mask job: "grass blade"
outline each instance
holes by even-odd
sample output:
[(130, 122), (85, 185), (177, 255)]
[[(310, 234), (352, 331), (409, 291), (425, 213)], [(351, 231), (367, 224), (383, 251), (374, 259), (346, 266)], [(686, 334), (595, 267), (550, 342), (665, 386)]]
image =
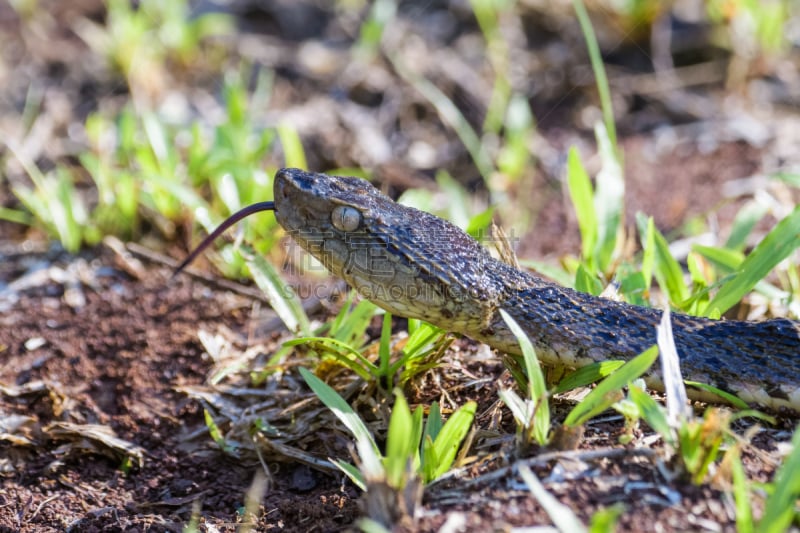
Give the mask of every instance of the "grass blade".
[(521, 464), (518, 468), (520, 475), (533, 496), (547, 513), (553, 523), (560, 532), (586, 533), (586, 528), (571, 509), (567, 506), (559, 502), (553, 495), (548, 492), (542, 484), (536, 477), (527, 465)]
[(795, 504), (800, 495), (800, 427), (795, 431), (792, 441), (792, 451), (786, 459), (775, 476), (774, 491), (767, 500), (762, 518), (755, 530), (770, 533), (776, 533), (787, 531), (795, 516)]
[(643, 233), (642, 243), (643, 253), (642, 251), (641, 272), (644, 284), (644, 290), (649, 291), (652, 281), (655, 263), (655, 227), (653, 217), (648, 217), (645, 225), (646, 229)]
[(670, 314), (668, 309), (663, 312), (662, 318), (657, 328), (657, 342), (661, 359), (661, 366), (666, 398), (667, 416), (671, 423), (677, 424), (690, 419), (692, 415), (680, 368), (680, 360), (675, 343), (672, 331)]
[(24, 211), (0, 206), (0, 219), (23, 225), (31, 225), (33, 219), (31, 215)]
[(284, 346), (294, 346), (302, 344), (313, 344), (318, 343), (324, 345), (332, 345), (340, 348), (350, 355), (359, 363), (363, 366), (363, 370), (367, 373), (367, 376), (358, 371), (358, 367), (349, 363), (349, 361), (342, 361), (346, 366), (359, 373), (359, 376), (366, 380), (378, 374), (378, 368), (358, 351), (344, 341), (328, 337), (315, 337), (310, 336), (306, 337), (301, 337), (284, 342)]
[(395, 389), (395, 402), (392, 409), (386, 440), (386, 446), (385, 465), (387, 481), (390, 486), (400, 488), (404, 486), (404, 479), (409, 461), (413, 459), (418, 443), (407, 437), (413, 434), (413, 417), (407, 402), (400, 390)]
[(277, 128), (278, 134), (284, 153), (286, 165), (290, 167), (305, 169), (308, 168), (304, 150), (299, 136), (296, 130), (288, 124), (280, 124)]
[(410, 334), (403, 349), (403, 353), (408, 357), (412, 357), (420, 352), (426, 347), (435, 343), (445, 332), (441, 329), (426, 322), (418, 322), (418, 326)]
[(768, 211), (768, 207), (761, 203), (754, 201), (742, 207), (736, 215), (732, 224), (730, 234), (724, 246), (726, 249), (740, 251), (745, 248), (747, 238), (757, 223), (765, 216)]
[(438, 463), (434, 465), (433, 471), (433, 477), (430, 479), (425, 479), (426, 484), (447, 472), (450, 468), (455, 458), (459, 448), (463, 440), (466, 436), (473, 421), (476, 412), (477, 406), (476, 402), (470, 401), (453, 413), (441, 429), (433, 442), (433, 450), (435, 455), (438, 459)]
[(593, 199), (593, 190), (589, 176), (584, 167), (576, 148), (572, 147), (569, 151), (567, 166), (567, 179), (568, 189), (578, 223), (581, 236), (582, 254), (583, 261), (594, 270), (594, 253), (598, 235), (598, 224)]
[(598, 269), (602, 272), (608, 272), (618, 242), (621, 236), (621, 223), (624, 207), (624, 193), (625, 187), (623, 170), (619, 159), (615, 140), (611, 138), (608, 128), (599, 122), (595, 127), (595, 133), (601, 158), (602, 166), (596, 177), (596, 188), (594, 202), (598, 225), (595, 255)]
[(705, 309), (705, 315), (717, 309), (721, 315), (731, 308), (775, 267), (779, 263), (785, 259), (800, 246), (800, 207), (796, 207), (793, 212), (778, 223), (743, 261), (737, 275), (722, 285), (717, 293)]
[(424, 434), (425, 437), (430, 437), (431, 441), (434, 441), (437, 437), (442, 428), (444, 423), (441, 414), (438, 401), (434, 401), (430, 408), (428, 417), (425, 425)]
[(273, 309), (290, 331), (308, 336), (311, 328), (310, 322), (296, 293), (284, 290), (286, 285), (274, 267), (259, 254), (249, 251), (245, 257), (248, 266), (255, 282), (264, 293)]
[[(384, 314), (382, 325), (381, 334), (379, 345), (379, 374), (384, 380), (388, 387), (391, 387), (392, 376), (390, 375), (391, 353), (392, 316), (388, 312)], [(401, 401), (405, 402), (405, 398)], [(408, 409), (407, 404), (405, 409)]]
[(593, 71), (595, 76), (602, 109), (605, 127), (608, 133), (608, 137), (614, 150), (617, 151), (617, 140), (612, 103), (608, 81), (606, 74), (603, 60), (593, 27), (583, 2), (580, 0), (573, 0), (573, 5), (581, 27), (587, 46)]
[(676, 442), (676, 437), (670, 425), (664, 409), (648, 394), (644, 390), (633, 384), (629, 385), (629, 396), (639, 410), (641, 416), (652, 429), (662, 436), (665, 441), (673, 446)]
[(730, 249), (694, 244), (692, 247), (692, 251), (696, 252), (707, 259), (724, 272), (731, 272), (735, 270), (741, 265), (745, 258), (744, 254), (738, 251)]
[(533, 409), (533, 402), (527, 402), (521, 398), (511, 389), (501, 389), (498, 393), (499, 397), (509, 409), (517, 424), (527, 429), (530, 423), (531, 416)]
[[(653, 227), (651, 231), (650, 221), (641, 214), (637, 214), (637, 222), (640, 233), (648, 236), (652, 235), (653, 252), (645, 250), (645, 254), (651, 253), (655, 255), (653, 273), (661, 289), (665, 291), (670, 302), (677, 304), (685, 301), (689, 296), (689, 291), (683, 278), (683, 273), (680, 265), (670, 252), (668, 243), (662, 233)], [(646, 246), (652, 242), (648, 240), (642, 245)]]
[(352, 291), (347, 303), (342, 308), (330, 328), (329, 335), (330, 336), (350, 345), (360, 345), (364, 342), (366, 329), (368, 328), (372, 318), (380, 308), (368, 300), (360, 300), (351, 311), (351, 305), (355, 292)]
[(564, 392), (588, 385), (608, 376), (626, 363), (621, 360), (610, 360), (595, 363), (579, 368), (562, 379), (555, 388), (554, 393), (559, 393)]
[(576, 272), (575, 281), (575, 290), (596, 296), (599, 296), (603, 290), (603, 286), (599, 279), (585, 268), (583, 264), (579, 264)]
[(376, 0), (373, 4), (368, 17), (361, 25), (359, 38), (354, 47), (367, 59), (374, 57), (379, 50), (382, 37), (385, 28), (392, 20), (395, 16), (397, 9), (397, 3), (393, 0)]
[(613, 403), (618, 400), (616, 393), (646, 372), (655, 361), (659, 354), (657, 346), (652, 346), (633, 359), (629, 361), (596, 386), (569, 414), (564, 422), (565, 426), (577, 426), (581, 425), (600, 412), (606, 409)]
[(360, 470), (353, 465), (341, 460), (337, 459), (336, 460), (332, 460), (333, 464), (338, 467), (341, 471), (349, 477), (353, 483), (363, 491), (367, 491), (366, 481)]
[(730, 451), (731, 469), (734, 501), (735, 503), (736, 528), (739, 533), (752, 533), (754, 528), (747, 477), (741, 459), (741, 455), (738, 448), (735, 448)]
[(746, 409), (749, 407), (747, 403), (742, 400), (735, 395), (704, 383), (693, 381), (685, 381), (685, 384), (703, 391), (704, 392), (716, 395), (732, 405), (740, 409)]
[(500, 314), (520, 344), (528, 380), (528, 397), (535, 402), (534, 425), (534, 434), (537, 442), (546, 442), (550, 427), (550, 414), (546, 382), (533, 346), (526, 334), (516, 322), (506, 311), (501, 309)]
[(363, 464), (361, 471), (367, 474), (376, 475), (384, 469), (381, 465), (379, 449), (367, 427), (360, 418), (336, 391), (308, 370), (304, 368), (299, 368), (300, 374), (311, 389), (353, 435), (355, 438), (359, 456)]

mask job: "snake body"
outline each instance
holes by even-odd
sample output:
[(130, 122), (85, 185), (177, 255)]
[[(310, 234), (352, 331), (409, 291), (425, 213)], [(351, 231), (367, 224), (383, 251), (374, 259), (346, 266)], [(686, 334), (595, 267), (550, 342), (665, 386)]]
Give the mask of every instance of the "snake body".
[[(600, 298), (565, 288), (493, 258), (484, 247), (456, 226), (429, 213), (398, 204), (362, 179), (283, 169), (276, 174), (274, 185), (274, 207), (277, 220), (296, 242), (365, 297), (390, 312), (405, 317), (422, 319), (449, 331), (460, 333), (508, 353), (520, 354), (519, 344), (498, 312), (503, 308), (520, 324), (532, 342), (543, 364), (574, 368), (609, 359), (629, 360), (654, 344), (661, 311)], [(738, 395), (741, 399), (766, 408), (800, 413), (800, 323), (783, 318), (759, 322), (715, 320), (672, 314), (673, 330), (684, 379), (705, 383)], [(661, 388), (660, 371), (654, 368), (646, 377), (649, 386)]]

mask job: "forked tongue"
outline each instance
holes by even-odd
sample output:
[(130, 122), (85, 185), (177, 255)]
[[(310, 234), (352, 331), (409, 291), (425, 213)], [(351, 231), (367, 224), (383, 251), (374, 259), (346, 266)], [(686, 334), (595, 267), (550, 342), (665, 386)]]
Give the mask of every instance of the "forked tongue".
[(198, 256), (202, 251), (222, 234), (227, 229), (241, 220), (255, 213), (263, 211), (276, 209), (273, 201), (265, 201), (256, 203), (243, 208), (230, 216), (225, 220), (196, 247), (181, 263), (174, 271), (171, 277), (174, 278)]

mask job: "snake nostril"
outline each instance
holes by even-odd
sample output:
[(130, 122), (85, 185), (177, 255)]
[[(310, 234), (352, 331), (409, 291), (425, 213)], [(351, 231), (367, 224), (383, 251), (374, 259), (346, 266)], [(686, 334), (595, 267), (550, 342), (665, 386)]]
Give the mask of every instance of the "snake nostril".
[(317, 217), (315, 217), (315, 215), (314, 211), (309, 208), (305, 206), (301, 206), (298, 210), (299, 213), (302, 218), (306, 220), (312, 220)]

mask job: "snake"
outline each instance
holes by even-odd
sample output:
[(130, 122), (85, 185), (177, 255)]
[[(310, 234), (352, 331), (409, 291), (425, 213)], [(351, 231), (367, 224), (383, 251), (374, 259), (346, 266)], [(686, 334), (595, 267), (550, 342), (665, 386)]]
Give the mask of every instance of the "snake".
[[(664, 311), (578, 292), (493, 257), (489, 250), (457, 226), (437, 216), (393, 201), (364, 179), (284, 168), (274, 174), (273, 201), (255, 203), (232, 215), (202, 241), (174, 272), (179, 272), (228, 227), (256, 211), (273, 210), (278, 222), (293, 240), (361, 295), (392, 314), (426, 321), (442, 329), (474, 339), (506, 354), (521, 355), (520, 343), (499, 311), (504, 310), (525, 331), (542, 365), (572, 370), (608, 360), (629, 361), (656, 343), (656, 330)], [(672, 329), (683, 378), (735, 394), (743, 401), (774, 412), (800, 416), (800, 322), (782, 317), (763, 321), (721, 320), (671, 313)], [(643, 376), (648, 387), (663, 391), (661, 371), (656, 364)], [(705, 388), (689, 393), (694, 399), (725, 403)]]

